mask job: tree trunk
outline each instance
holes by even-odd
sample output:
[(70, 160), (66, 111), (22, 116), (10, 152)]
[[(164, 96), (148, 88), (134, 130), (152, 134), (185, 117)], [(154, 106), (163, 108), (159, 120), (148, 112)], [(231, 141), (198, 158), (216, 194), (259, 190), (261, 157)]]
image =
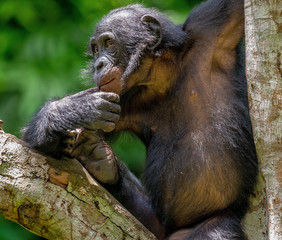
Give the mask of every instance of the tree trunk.
[(260, 165), (259, 183), (252, 201), (251, 209), (245, 221), (245, 225), (250, 239), (259, 240), (264, 239), (275, 240), (282, 239), (282, 223), (281, 219), (282, 201), (282, 163), (281, 140), (282, 129), (281, 108), (282, 104), (281, 100), (282, 80), (281, 58), (282, 42), (282, 17), (281, 13), (282, 5), (282, 0), (245, 0), (245, 7), (246, 37), (246, 71), (248, 82), (248, 87), (250, 106), (250, 112), (253, 128), (256, 147)]
[(92, 178), (77, 160), (73, 159), (66, 159), (56, 160), (42, 155), (24, 146), (24, 143), (12, 135), (6, 134), (0, 129), (0, 213), (6, 218), (18, 223), (34, 233), (49, 239), (58, 239), (63, 240), (76, 239), (90, 240), (97, 239), (157, 239), (152, 234), (126, 210), (103, 188)]

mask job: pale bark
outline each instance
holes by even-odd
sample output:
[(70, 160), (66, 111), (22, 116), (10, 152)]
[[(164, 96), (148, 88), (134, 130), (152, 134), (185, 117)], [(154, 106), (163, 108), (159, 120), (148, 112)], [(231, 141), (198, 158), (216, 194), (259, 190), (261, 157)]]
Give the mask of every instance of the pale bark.
[(259, 183), (252, 201), (252, 207), (246, 219), (245, 224), (248, 234), (251, 240), (259, 240), (264, 239), (275, 240), (282, 239), (282, 222), (281, 218), (282, 202), (282, 157), (281, 146), (282, 122), (281, 116), (282, 72), (281, 66), (282, 34), (282, 0), (245, 0), (245, 7), (246, 35), (246, 61), (251, 120), (253, 125), (254, 137), (260, 165), (260, 170)]
[(103, 188), (91, 177), (78, 161), (74, 159), (66, 159), (56, 160), (42, 155), (26, 147), (23, 142), (11, 135), (5, 133), (0, 129), (0, 213), (6, 218), (20, 224), (29, 230), (48, 239), (55, 239), (66, 240), (73, 239), (77, 240), (110, 239), (116, 240), (121, 239), (155, 239), (154, 235), (151, 233), (126, 210)]

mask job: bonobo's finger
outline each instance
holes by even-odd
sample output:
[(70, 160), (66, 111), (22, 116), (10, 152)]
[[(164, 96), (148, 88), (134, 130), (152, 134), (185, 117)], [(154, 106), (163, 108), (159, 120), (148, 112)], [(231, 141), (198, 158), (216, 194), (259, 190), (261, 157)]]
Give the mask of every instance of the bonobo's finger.
[(99, 92), (99, 88), (98, 87), (94, 87), (94, 88), (87, 89), (72, 95), (73, 98), (74, 96), (74, 98), (83, 96), (87, 94), (91, 94), (95, 92)]
[(99, 120), (103, 120), (109, 122), (117, 123), (119, 121), (120, 117), (119, 115), (111, 112), (103, 112), (103, 113), (99, 115)]
[(116, 127), (115, 123), (106, 121), (107, 122), (105, 122), (102, 124), (102, 128), (101, 129), (105, 132), (112, 132), (115, 128)]
[(98, 96), (102, 98), (111, 102), (113, 102), (118, 103), (120, 100), (120, 98), (118, 94), (110, 92), (96, 92), (98, 93), (94, 92), (96, 93), (92, 93), (96, 95), (94, 96)]
[(102, 110), (107, 110), (107, 111), (119, 114), (121, 111), (121, 109), (120, 105), (116, 103), (110, 102), (107, 100), (102, 100), (97, 107), (97, 109)]
[(116, 127), (116, 125), (114, 123), (110, 122), (106, 122), (103, 127), (102, 130), (107, 133), (114, 131), (114, 130)]
[(86, 125), (85, 126), (84, 125), (85, 129), (90, 130), (101, 130), (105, 132), (112, 132), (115, 128), (115, 123), (107, 121), (101, 120), (97, 120), (99, 121), (95, 121), (95, 123)]

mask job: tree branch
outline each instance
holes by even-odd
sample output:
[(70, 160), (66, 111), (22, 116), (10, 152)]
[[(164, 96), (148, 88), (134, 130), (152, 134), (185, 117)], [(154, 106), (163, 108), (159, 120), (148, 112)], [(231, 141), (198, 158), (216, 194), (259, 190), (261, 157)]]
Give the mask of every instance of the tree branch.
[(4, 217), (13, 221), (23, 226), (29, 230), (47, 239), (93, 239), (97, 238), (102, 239), (156, 239), (152, 233), (151, 233), (142, 225), (101, 186), (95, 181), (77, 160), (73, 159), (66, 159), (56, 160), (42, 155), (32, 150), (25, 146), (24, 142), (9, 134), (4, 133), (0, 127), (0, 212)]

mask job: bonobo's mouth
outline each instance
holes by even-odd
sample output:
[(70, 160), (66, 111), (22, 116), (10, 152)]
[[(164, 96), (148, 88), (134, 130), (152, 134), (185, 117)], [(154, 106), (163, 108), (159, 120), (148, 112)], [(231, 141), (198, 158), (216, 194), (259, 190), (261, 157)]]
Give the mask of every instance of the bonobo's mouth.
[(121, 67), (115, 66), (117, 67), (113, 67), (110, 71), (105, 73), (97, 82), (97, 87), (98, 87), (100, 91), (109, 92), (113, 92), (119, 94), (120, 94), (122, 90), (122, 86), (121, 79), (124, 69)]
[(109, 81), (105, 82), (107, 83), (100, 82), (98, 85), (99, 91), (100, 89), (104, 90), (101, 88), (104, 88), (111, 83), (117, 78), (115, 77)]
[(113, 92), (119, 94), (120, 94), (122, 89), (121, 84), (120, 78), (117, 76), (113, 77), (115, 78), (109, 78), (112, 80), (108, 81), (101, 81), (98, 85), (97, 83), (97, 87), (99, 88), (99, 91), (109, 92)]

